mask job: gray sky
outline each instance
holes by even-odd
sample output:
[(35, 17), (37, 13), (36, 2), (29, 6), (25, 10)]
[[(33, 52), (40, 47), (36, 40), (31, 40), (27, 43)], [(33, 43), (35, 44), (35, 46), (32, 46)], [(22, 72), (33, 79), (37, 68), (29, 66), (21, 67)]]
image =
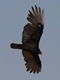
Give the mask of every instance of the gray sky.
[[(0, 0), (0, 80), (60, 80), (60, 0)], [(34, 73), (30, 74), (29, 72), (26, 72), (25, 63), (23, 59), (23, 57), (21, 53), (21, 50), (14, 50), (10, 48), (10, 43), (14, 42), (21, 43), (21, 39), (22, 35), (21, 37), (22, 31), (24, 26), (27, 22), (26, 18), (28, 14), (28, 10), (30, 9), (31, 11), (31, 6), (35, 6), (33, 5), (41, 6), (39, 7), (44, 8), (45, 14), (45, 15), (44, 32), (41, 39), (40, 45), (41, 51), (42, 49), (43, 55), (41, 57), (42, 65), (42, 69), (41, 73), (37, 74), (32, 74)]]

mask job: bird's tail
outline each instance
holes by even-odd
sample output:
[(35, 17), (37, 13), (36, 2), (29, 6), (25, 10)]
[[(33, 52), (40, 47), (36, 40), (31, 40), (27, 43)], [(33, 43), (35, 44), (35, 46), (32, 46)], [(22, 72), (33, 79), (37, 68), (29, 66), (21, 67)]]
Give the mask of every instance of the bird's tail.
[(10, 46), (12, 49), (21, 49), (31, 52), (33, 52), (33, 50), (31, 50), (28, 46), (23, 44), (11, 43)]
[(32, 53), (37, 53), (39, 52), (34, 49), (32, 49), (27, 45), (14, 43), (11, 43), (10, 46), (12, 49), (22, 49), (28, 51)]
[(16, 49), (22, 49), (22, 44), (12, 43), (10, 45), (11, 48)]

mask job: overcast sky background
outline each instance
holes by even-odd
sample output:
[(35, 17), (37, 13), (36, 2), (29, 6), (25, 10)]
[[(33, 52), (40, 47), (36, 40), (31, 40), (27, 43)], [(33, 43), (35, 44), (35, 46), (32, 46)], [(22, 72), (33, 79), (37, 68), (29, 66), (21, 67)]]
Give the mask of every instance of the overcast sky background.
[[(60, 0), (0, 0), (0, 80), (60, 80)], [(31, 6), (36, 6), (34, 5), (41, 6), (39, 7), (44, 8), (45, 14), (44, 28), (44, 32), (41, 39), (40, 46), (41, 50), (43, 53), (43, 55), (41, 57), (42, 65), (42, 69), (41, 73), (37, 74), (33, 74), (33, 73), (26, 72), (25, 63), (23, 59), (23, 57), (21, 51), (22, 50), (14, 50), (10, 48), (10, 43), (14, 42), (19, 43), (21, 43), (22, 33), (23, 28), (26, 23), (28, 22), (26, 18), (28, 14), (28, 10), (31, 10)]]

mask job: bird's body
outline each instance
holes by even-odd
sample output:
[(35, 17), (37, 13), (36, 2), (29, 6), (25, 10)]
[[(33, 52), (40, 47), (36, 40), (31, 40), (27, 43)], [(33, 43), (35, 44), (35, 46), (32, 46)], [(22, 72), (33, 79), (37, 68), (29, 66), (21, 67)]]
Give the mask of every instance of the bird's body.
[(24, 27), (22, 34), (22, 44), (18, 44), (14, 43), (11, 44), (11, 48), (16, 49), (22, 49), (22, 53), (24, 57), (24, 59), (26, 63), (27, 64), (25, 64), (28, 72), (30, 69), (30, 74), (31, 72), (35, 73), (35, 72), (39, 73), (41, 70), (42, 65), (41, 67), (41, 61), (38, 54), (40, 53), (41, 54), (42, 53), (40, 49), (39, 48), (39, 43), (41, 36), (42, 35), (44, 26), (43, 21), (43, 9), (42, 12), (39, 6), (39, 11), (36, 5), (34, 10), (33, 6), (32, 8), (33, 14), (29, 9), (29, 13), (27, 19), (30, 23), (27, 23)]

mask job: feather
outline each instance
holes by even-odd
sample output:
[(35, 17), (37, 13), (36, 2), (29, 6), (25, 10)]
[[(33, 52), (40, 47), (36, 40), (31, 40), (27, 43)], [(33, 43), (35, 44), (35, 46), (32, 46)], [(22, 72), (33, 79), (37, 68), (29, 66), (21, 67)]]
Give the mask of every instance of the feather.
[(38, 9), (36, 5), (35, 4), (36, 14), (38, 18)]
[(32, 11), (34, 15), (36, 14), (34, 8), (32, 6)]

